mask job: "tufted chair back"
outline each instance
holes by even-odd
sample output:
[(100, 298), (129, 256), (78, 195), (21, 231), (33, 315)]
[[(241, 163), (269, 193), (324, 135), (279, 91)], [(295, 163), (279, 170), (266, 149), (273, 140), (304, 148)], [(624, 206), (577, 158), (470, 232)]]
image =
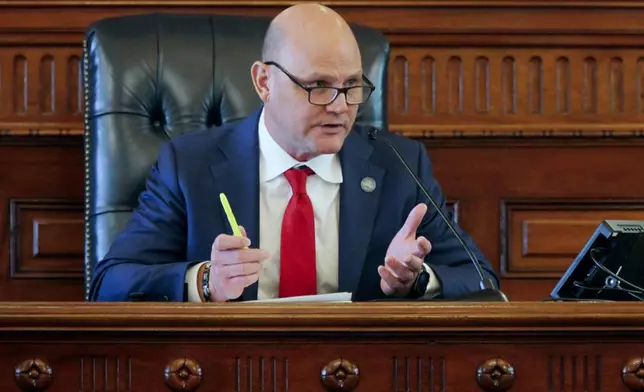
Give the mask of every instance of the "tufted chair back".
[[(137, 203), (138, 194), (144, 189), (147, 177), (162, 144), (174, 136), (213, 125), (219, 125), (239, 120), (255, 111), (262, 103), (255, 93), (250, 75), (250, 68), (253, 62), (260, 59), (264, 34), (270, 22), (269, 17), (218, 15), (145, 14), (104, 19), (93, 24), (87, 29), (84, 44), (85, 122), (85, 297), (87, 301), (92, 272), (96, 263), (106, 254), (113, 239), (124, 227)], [(361, 49), (365, 74), (377, 87), (369, 101), (359, 109), (358, 121), (386, 129), (386, 90), (389, 43), (383, 35), (369, 28), (352, 25)]]

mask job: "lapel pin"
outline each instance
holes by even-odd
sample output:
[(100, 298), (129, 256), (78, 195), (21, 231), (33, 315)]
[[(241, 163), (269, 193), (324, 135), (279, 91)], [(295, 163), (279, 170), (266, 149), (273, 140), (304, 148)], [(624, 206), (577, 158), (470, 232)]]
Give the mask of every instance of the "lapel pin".
[(369, 193), (374, 191), (376, 187), (376, 183), (374, 179), (370, 177), (366, 177), (361, 180), (361, 184), (360, 184), (363, 191)]

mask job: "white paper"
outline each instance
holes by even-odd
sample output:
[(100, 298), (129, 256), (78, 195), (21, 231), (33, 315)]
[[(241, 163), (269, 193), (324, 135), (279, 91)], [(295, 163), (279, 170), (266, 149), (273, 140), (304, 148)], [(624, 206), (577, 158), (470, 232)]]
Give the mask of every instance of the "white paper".
[(282, 302), (280, 303), (307, 302), (351, 302), (352, 294), (349, 292), (343, 292), (339, 293), (323, 294), (317, 295), (301, 296), (281, 298), (246, 301), (246, 303), (275, 303)]

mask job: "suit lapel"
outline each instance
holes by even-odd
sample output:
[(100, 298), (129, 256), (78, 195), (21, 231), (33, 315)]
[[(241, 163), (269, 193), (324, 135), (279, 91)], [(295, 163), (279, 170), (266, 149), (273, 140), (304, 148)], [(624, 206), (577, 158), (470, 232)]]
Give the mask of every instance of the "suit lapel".
[(357, 289), (370, 241), (373, 226), (378, 209), (379, 200), (384, 182), (385, 169), (368, 160), (374, 148), (356, 132), (352, 131), (347, 138), (340, 154), (340, 158), (342, 163), (343, 179), (340, 190), (339, 252), (339, 292), (353, 292)]
[[(215, 185), (219, 192), (225, 193), (237, 220), (238, 224), (244, 227), (254, 247), (258, 246), (260, 242), (259, 235), (259, 152), (257, 130), (257, 125), (259, 117), (259, 112), (241, 121), (220, 144), (220, 148), (225, 158), (210, 167), (215, 180)], [(257, 299), (257, 281), (254, 284), (246, 288), (242, 296), (244, 301)], [(227, 233), (233, 234), (222, 207), (221, 207), (222, 224), (227, 228)], [(219, 205), (219, 193), (214, 198)]]

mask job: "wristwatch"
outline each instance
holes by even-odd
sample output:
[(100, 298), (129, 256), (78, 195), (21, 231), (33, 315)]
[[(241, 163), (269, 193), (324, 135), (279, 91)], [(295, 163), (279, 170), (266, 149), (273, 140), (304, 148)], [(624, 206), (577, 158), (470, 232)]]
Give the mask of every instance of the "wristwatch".
[(202, 294), (206, 303), (211, 301), (211, 294), (209, 286), (210, 274), (211, 268), (211, 264), (207, 263), (205, 267), (201, 284), (202, 284)]
[(431, 276), (429, 267), (424, 263), (423, 263), (420, 271), (416, 278), (408, 295), (409, 298), (418, 298), (424, 296), (426, 293), (427, 288), (429, 284)]

